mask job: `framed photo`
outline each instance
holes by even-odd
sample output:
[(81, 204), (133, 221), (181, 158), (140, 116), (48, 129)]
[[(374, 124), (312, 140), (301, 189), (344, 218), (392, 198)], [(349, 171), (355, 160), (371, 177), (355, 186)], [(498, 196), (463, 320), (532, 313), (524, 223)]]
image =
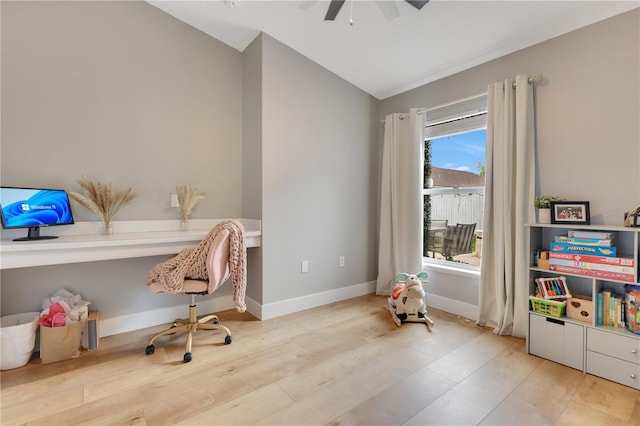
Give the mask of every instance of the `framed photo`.
[(589, 201), (558, 201), (556, 202), (551, 202), (550, 206), (551, 210), (551, 224), (583, 224), (590, 225), (590, 218)]

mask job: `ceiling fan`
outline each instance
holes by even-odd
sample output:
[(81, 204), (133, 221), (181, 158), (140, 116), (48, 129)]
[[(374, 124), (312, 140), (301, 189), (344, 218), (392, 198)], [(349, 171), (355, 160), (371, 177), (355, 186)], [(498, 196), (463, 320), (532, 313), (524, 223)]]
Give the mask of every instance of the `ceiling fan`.
[[(395, 18), (400, 14), (394, 1), (390, 1), (377, 1), (376, 2), (385, 16), (390, 20)], [(326, 14), (324, 20), (334, 21), (346, 0), (331, 0)], [(420, 10), (430, 1), (428, 0), (403, 0), (407, 3)]]

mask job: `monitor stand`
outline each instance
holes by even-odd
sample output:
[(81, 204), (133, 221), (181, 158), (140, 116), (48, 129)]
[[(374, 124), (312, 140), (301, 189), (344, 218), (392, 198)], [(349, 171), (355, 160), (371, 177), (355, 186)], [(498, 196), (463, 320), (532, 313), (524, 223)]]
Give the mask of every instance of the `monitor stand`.
[(28, 236), (19, 238), (13, 239), (13, 241), (26, 241), (39, 240), (54, 239), (59, 237), (57, 236), (41, 236), (40, 233), (40, 227), (38, 226), (28, 227)]

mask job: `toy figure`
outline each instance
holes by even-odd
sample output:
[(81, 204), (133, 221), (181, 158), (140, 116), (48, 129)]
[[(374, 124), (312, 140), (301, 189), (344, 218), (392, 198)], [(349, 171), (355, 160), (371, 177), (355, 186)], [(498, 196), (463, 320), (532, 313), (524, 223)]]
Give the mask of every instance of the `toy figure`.
[(427, 311), (425, 302), (424, 301), (425, 291), (422, 283), (426, 283), (428, 275), (425, 271), (416, 275), (401, 273), (396, 276), (396, 283), (388, 300), (390, 312), (393, 320), (398, 327), (404, 322), (424, 322), (428, 329), (435, 323), (426, 315)]

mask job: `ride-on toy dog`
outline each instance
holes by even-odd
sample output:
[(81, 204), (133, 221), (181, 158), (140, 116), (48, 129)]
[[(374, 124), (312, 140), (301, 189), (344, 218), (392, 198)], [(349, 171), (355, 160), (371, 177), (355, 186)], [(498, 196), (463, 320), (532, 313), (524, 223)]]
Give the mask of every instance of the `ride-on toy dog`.
[(428, 274), (424, 271), (416, 275), (401, 273), (396, 276), (395, 285), (388, 300), (390, 312), (393, 320), (397, 326), (401, 326), (402, 322), (424, 322), (429, 330), (435, 324), (426, 314), (427, 312), (426, 305), (424, 301), (425, 293), (423, 286), (427, 281)]

